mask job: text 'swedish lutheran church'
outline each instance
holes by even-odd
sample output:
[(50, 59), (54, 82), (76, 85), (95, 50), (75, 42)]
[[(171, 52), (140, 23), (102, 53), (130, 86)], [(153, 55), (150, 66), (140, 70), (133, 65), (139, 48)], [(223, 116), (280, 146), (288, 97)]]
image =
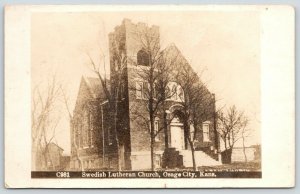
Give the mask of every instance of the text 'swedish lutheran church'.
[[(159, 59), (162, 64), (172, 66), (167, 76), (170, 80), (166, 88), (166, 93), (173, 93), (164, 101), (163, 108), (159, 107), (155, 113), (154, 130), (157, 134), (154, 140), (154, 164), (156, 169), (167, 168), (185, 168), (193, 166), (191, 149), (184, 126), (189, 125), (189, 132), (194, 141), (196, 166), (209, 166), (221, 164), (218, 158), (219, 142), (216, 129), (215, 106), (215, 95), (209, 92), (197, 76), (197, 85), (202, 85), (200, 94), (204, 96), (203, 101), (195, 107), (189, 107), (196, 114), (201, 115), (197, 121), (197, 126), (193, 121), (187, 122), (183, 119), (185, 110), (183, 105), (188, 98), (190, 94), (185, 93), (185, 88), (181, 87), (180, 82), (181, 72), (188, 70), (193, 72), (192, 68), (174, 44), (161, 51), (159, 44), (159, 26), (153, 26), (149, 27), (144, 23), (133, 24), (129, 19), (124, 19), (121, 25), (116, 27), (114, 31), (109, 34), (110, 64), (110, 79), (106, 81), (108, 88), (113, 97), (118, 96), (118, 115), (116, 121), (111, 113), (100, 79), (87, 77), (82, 78), (71, 124), (71, 158), (70, 169), (75, 170), (94, 170), (117, 169), (120, 164), (122, 170), (151, 170), (151, 154), (149, 126), (144, 124), (143, 119), (149, 118), (148, 103), (146, 93), (148, 82), (142, 78), (141, 71), (147, 70), (149, 57), (147, 51), (142, 45), (146, 44), (137, 32), (150, 33), (158, 46), (154, 46), (155, 52), (160, 52), (165, 59)], [(119, 66), (116, 66), (118, 58), (112, 48), (115, 41), (119, 42), (117, 52), (126, 55), (125, 67), (120, 70)], [(116, 82), (118, 71), (122, 71), (121, 82)], [(117, 130), (114, 130), (114, 121), (117, 123)], [(115, 89), (120, 86), (120, 90)], [(116, 139), (118, 139), (118, 147)]]

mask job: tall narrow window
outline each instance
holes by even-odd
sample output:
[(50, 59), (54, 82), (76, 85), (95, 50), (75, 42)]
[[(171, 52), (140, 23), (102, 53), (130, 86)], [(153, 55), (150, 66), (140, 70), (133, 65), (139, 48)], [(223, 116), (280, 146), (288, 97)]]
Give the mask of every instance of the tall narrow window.
[(178, 99), (183, 102), (184, 102), (184, 93), (182, 87), (179, 85), (178, 84), (177, 91), (178, 95)]
[(121, 85), (120, 92), (120, 96), (122, 100), (125, 96), (124, 94), (125, 92), (125, 87), (123, 82)]
[(139, 99), (143, 98), (142, 97), (142, 91), (143, 83), (141, 82), (136, 82), (136, 97)]
[(78, 124), (79, 123), (75, 122), (74, 127), (74, 141), (76, 145), (75, 144), (76, 148), (79, 148), (79, 140), (80, 134)]
[(148, 99), (149, 95), (149, 84), (146, 82), (136, 82), (136, 95), (137, 99)]
[(115, 62), (114, 64), (115, 68), (116, 73), (119, 69), (119, 65), (117, 61), (118, 60), (113, 61)]
[(167, 85), (165, 93), (166, 94), (166, 98), (169, 99), (171, 95), (171, 92), (170, 87), (171, 86)]
[(89, 107), (86, 107), (86, 110), (84, 112), (84, 116), (83, 121), (84, 119), (83, 129), (82, 127), (84, 137), (83, 140), (83, 147), (87, 148), (89, 145), (88, 146), (89, 136), (89, 114), (87, 108)]
[(118, 87), (116, 87), (114, 88), (115, 92), (114, 90), (115, 95), (115, 99), (118, 99), (118, 95), (119, 95), (118, 91)]
[(210, 141), (209, 132), (209, 122), (204, 122), (203, 125), (203, 141), (205, 142), (209, 142)]
[(108, 138), (108, 144), (111, 145), (112, 143), (110, 138), (111, 134), (110, 136), (111, 131), (110, 133), (110, 127), (107, 127), (107, 132), (108, 136), (107, 134)]
[(146, 99), (148, 98), (149, 94), (149, 86), (147, 82), (143, 82), (142, 92), (143, 94), (143, 98)]
[(177, 100), (177, 89), (176, 84), (173, 84), (171, 94), (172, 95), (171, 99), (176, 100)]
[(155, 141), (159, 141), (159, 134), (158, 136), (159, 128), (159, 121), (157, 117), (154, 122), (154, 133), (156, 136), (155, 137)]
[(93, 135), (94, 132), (92, 127), (90, 130), (90, 146), (93, 147), (94, 147), (94, 142), (93, 137), (94, 133)]
[(89, 142), (90, 147), (94, 147), (93, 136), (94, 134), (92, 133), (94, 133), (93, 129), (92, 114), (90, 110), (89, 115), (89, 127), (90, 131), (89, 129), (90, 134), (89, 137), (90, 137)]
[(82, 136), (83, 138), (82, 133), (82, 126), (81, 122), (79, 122), (78, 129), (78, 138), (79, 136), (78, 147), (81, 148), (82, 148)]
[(113, 130), (112, 127), (108, 127), (107, 130), (108, 128), (108, 141), (109, 145), (112, 145), (113, 144), (114, 134), (112, 130)]

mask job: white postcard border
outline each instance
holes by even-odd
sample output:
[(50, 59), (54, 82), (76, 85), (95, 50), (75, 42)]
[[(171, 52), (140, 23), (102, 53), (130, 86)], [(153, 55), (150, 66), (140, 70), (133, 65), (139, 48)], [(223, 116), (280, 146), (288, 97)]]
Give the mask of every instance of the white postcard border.
[[(100, 6), (79, 5), (75, 6), (6, 6), (5, 11), (5, 183), (8, 188), (22, 187), (57, 188), (163, 188), (190, 188), (201, 187), (208, 188), (231, 187), (292, 187), (295, 183), (295, 57), (295, 14), (293, 8), (289, 6), (171, 6), (164, 5), (154, 6)], [(220, 179), (165, 179), (37, 179), (31, 179), (31, 158), (30, 97), (30, 13), (35, 12), (60, 12), (105, 11), (117, 10), (128, 11), (138, 10), (153, 11), (157, 10), (164, 11), (192, 10), (205, 11), (260, 11), (261, 15), (262, 38), (261, 53), (261, 88), (262, 126), (261, 131), (262, 141), (262, 179)]]

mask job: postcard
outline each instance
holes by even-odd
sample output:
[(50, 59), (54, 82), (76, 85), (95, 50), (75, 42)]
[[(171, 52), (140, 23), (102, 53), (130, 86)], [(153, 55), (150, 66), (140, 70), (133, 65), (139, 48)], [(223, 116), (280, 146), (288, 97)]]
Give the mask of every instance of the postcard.
[(168, 5), (134, 6), (114, 5), (56, 5), (24, 6), (13, 5), (5, 7), (5, 187), (10, 188), (156, 188), (293, 187), (295, 183), (295, 28), (295, 10), (289, 6), (268, 6)]

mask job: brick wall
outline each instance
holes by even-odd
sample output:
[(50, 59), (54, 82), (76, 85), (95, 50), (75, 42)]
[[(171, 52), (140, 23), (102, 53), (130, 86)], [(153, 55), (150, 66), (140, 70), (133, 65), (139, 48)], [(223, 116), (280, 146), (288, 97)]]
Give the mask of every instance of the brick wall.
[[(110, 49), (113, 45), (113, 41), (117, 40), (121, 42), (120, 49), (127, 55), (127, 68), (123, 70), (123, 79), (125, 87), (124, 99), (122, 101), (120, 108), (119, 122), (123, 124), (119, 127), (122, 139), (121, 142), (125, 147), (125, 154), (127, 158), (126, 160), (131, 160), (133, 166), (138, 164), (135, 162), (138, 156), (130, 153), (140, 153), (141, 155), (150, 154), (150, 137), (149, 128), (142, 117), (147, 118), (149, 117), (147, 109), (147, 101), (142, 99), (137, 99), (135, 87), (136, 82), (139, 78), (137, 71), (139, 71), (139, 67), (137, 65), (137, 52), (142, 49), (142, 44), (139, 42), (141, 38), (139, 36), (138, 32), (150, 30), (153, 35), (159, 37), (159, 28), (156, 26), (149, 27), (142, 23), (134, 24), (129, 20), (125, 19), (120, 26), (116, 27), (114, 32), (109, 34)], [(210, 121), (210, 129), (209, 134), (210, 138), (210, 142), (203, 142), (202, 124), (199, 124), (199, 130), (197, 136), (198, 141), (196, 145), (197, 149), (214, 147), (216, 148), (215, 142), (214, 121), (213, 114), (214, 116), (214, 98), (210, 98), (211, 102), (209, 107), (205, 107), (208, 111), (203, 121)], [(114, 81), (116, 75), (115, 60), (111, 49), (110, 51), (111, 79), (112, 91), (116, 87), (116, 83)], [(164, 133), (161, 131), (155, 143), (155, 151), (164, 151)], [(160, 127), (162, 124), (162, 112), (158, 115)], [(169, 108), (177, 102), (168, 102)], [(212, 94), (207, 90), (208, 95), (212, 96)], [(183, 56), (181, 60), (185, 60)], [(178, 71), (178, 69), (174, 69), (174, 71)], [(131, 158), (130, 155), (134, 155)]]

